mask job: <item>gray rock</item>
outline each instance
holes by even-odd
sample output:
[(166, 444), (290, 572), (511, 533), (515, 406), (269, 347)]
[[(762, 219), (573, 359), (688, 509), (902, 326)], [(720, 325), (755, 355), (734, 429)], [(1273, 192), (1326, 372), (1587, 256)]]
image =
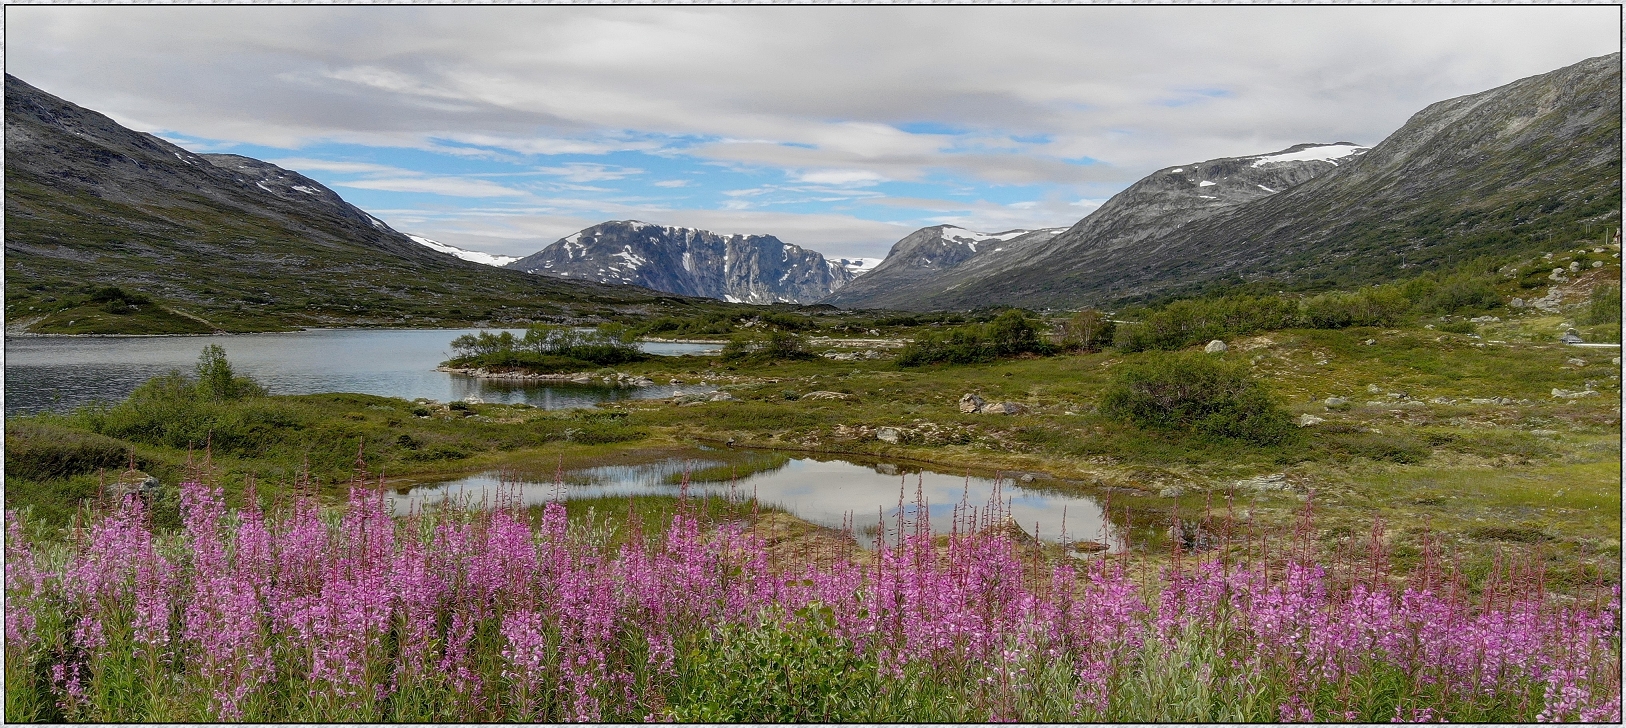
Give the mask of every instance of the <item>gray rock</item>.
[(1581, 263), (1578, 261), (1572, 261), (1569, 266), (1569, 272), (1577, 272), (1581, 270)]
[(1561, 398), (1573, 400), (1586, 397), (1597, 396), (1599, 392), (1592, 390), (1571, 391), (1559, 388), (1553, 388), (1551, 396), (1555, 398)]
[(1540, 437), (1553, 437), (1558, 434), (1556, 430), (1542, 429), (1535, 430), (1530, 430), (1531, 434)]
[(727, 392), (719, 391), (709, 395), (708, 400), (714, 402), (735, 401), (736, 399), (733, 395)]
[(893, 444), (898, 444), (902, 439), (902, 433), (898, 428), (890, 427), (883, 427), (876, 429), (875, 434), (876, 438), (881, 441)]
[(1369, 384), (1366, 389), (1369, 393), (1374, 394), (1379, 394), (1383, 392), (1383, 389), (1376, 384)]
[(983, 414), (997, 414), (1012, 415), (1023, 414), (1027, 412), (1027, 408), (1019, 403), (1007, 402), (992, 403), (981, 406), (978, 411)]
[(1311, 426), (1323, 423), (1325, 420), (1323, 418), (1309, 414), (1302, 414), (1297, 421), (1298, 426), (1303, 427)]
[(1560, 342), (1571, 345), (1585, 343), (1579, 333), (1572, 328), (1560, 337)]
[(1035, 482), (1036, 478), (1032, 473), (1024, 474), (1018, 478), (1019, 482), (1026, 483), (1030, 483)]
[(985, 403), (984, 400), (979, 396), (973, 393), (967, 393), (960, 398), (958, 403), (959, 409), (962, 413), (978, 413)]
[(1210, 354), (1227, 352), (1228, 347), (1224, 341), (1215, 339), (1209, 342), (1205, 348), (1205, 352)]
[(1185, 490), (1177, 486), (1168, 486), (1161, 489), (1158, 494), (1161, 498), (1178, 498), (1184, 495)]
[(1347, 398), (1336, 396), (1329, 396), (1324, 401), (1325, 407), (1330, 410), (1339, 409), (1346, 409), (1350, 406), (1350, 402)]
[(1442, 396), (1438, 396), (1431, 399), (1429, 403), (1440, 405), (1445, 405), (1454, 404), (1456, 400)]
[(1585, 367), (1587, 364), (1586, 360), (1579, 358), (1570, 358), (1566, 360), (1566, 364), (1576, 367)]
[(1525, 299), (1518, 297), (1514, 297), (1510, 303), (1510, 307), (1516, 309), (1522, 309), (1527, 305)]

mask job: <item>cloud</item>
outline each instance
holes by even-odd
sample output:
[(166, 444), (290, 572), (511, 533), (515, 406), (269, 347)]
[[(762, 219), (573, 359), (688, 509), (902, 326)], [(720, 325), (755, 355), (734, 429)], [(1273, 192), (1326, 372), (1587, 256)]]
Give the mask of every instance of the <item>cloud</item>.
[(527, 196), (529, 193), (477, 179), (442, 177), (398, 177), (394, 178), (376, 178), (350, 181), (332, 182), (334, 186), (383, 191), (415, 193), (424, 193), (457, 197), (480, 198), (514, 196)]
[(541, 167), (536, 170), (546, 175), (556, 176), (572, 182), (586, 182), (621, 179), (627, 177), (643, 174), (644, 170), (636, 168), (616, 167), (601, 164), (587, 163), (568, 163), (562, 166), (554, 167)]
[(408, 170), (392, 166), (368, 163), (336, 161), (306, 158), (281, 158), (266, 161), (284, 168), (296, 171), (322, 171), (343, 173), (410, 174)]
[(882, 176), (873, 172), (864, 170), (819, 170), (821, 171), (806, 172), (799, 175), (799, 181), (817, 184), (863, 186), (873, 185), (886, 180)]
[(654, 186), (665, 188), (679, 188), (689, 186), (692, 182), (689, 180), (673, 179), (675, 180), (665, 180), (654, 182)]

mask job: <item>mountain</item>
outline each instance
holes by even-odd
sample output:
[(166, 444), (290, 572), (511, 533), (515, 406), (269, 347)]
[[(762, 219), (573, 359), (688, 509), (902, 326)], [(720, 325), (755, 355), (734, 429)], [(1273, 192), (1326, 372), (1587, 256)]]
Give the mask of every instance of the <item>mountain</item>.
[(501, 267), (518, 260), (518, 256), (501, 255), (463, 249), (427, 238), (408, 234), (410, 239), (433, 250), (451, 255), (463, 260), (493, 267)]
[[(306, 176), (261, 161), (229, 154), (195, 154), (149, 134), (137, 132), (7, 75), (5, 81), (5, 189), (6, 309), (12, 330), (71, 333), (170, 333), (265, 330), (338, 325), (450, 325), (578, 314), (607, 305), (638, 305), (659, 299), (651, 292), (538, 278), (468, 262), (418, 244)], [(119, 287), (124, 303), (90, 299), (107, 285)]]
[(949, 225), (939, 225), (918, 230), (903, 238), (890, 249), (885, 259), (861, 278), (834, 292), (819, 302), (853, 308), (877, 308), (910, 309), (919, 298), (954, 271), (972, 261), (1005, 260), (1019, 259), (1022, 251), (1039, 244), (1060, 232), (1061, 228), (1041, 230), (1012, 230), (999, 233), (980, 233)]
[(821, 254), (782, 241), (770, 235), (723, 235), (693, 228), (665, 227), (637, 221), (611, 221), (588, 227), (506, 267), (544, 276), (618, 284), (630, 284), (672, 293), (756, 304), (780, 302), (811, 303), (848, 283), (854, 276), (843, 266), (826, 260)]
[[(1329, 147), (1298, 147), (1272, 155), (1216, 161), (1193, 176), (1186, 167), (1159, 171), (1129, 188), (1013, 266), (982, 271), (954, 271), (958, 279), (935, 281), (936, 289), (915, 293), (911, 308), (973, 308), (995, 304), (1064, 308), (1148, 299), (1252, 280), (1302, 289), (1354, 286), (1445, 268), (1480, 257), (1546, 250), (1552, 241), (1580, 236), (1584, 225), (1619, 224), (1621, 204), (1621, 78), (1618, 52), (1482, 92), (1429, 105), (1365, 154), (1340, 143), (1347, 155), (1300, 168), (1310, 179), (1283, 179), (1281, 186), (1251, 177), (1262, 172), (1291, 170), (1296, 158), (1339, 151)], [(1215, 197), (1213, 212), (1185, 201), (1163, 210), (1163, 201), (1191, 192)]]

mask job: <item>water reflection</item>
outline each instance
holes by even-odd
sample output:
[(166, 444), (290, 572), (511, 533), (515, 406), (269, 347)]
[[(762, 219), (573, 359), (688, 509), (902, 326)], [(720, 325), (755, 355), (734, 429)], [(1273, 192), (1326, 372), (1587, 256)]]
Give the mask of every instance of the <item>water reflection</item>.
[[(963, 502), (985, 513), (996, 490), (1005, 502), (1002, 508), (1026, 531), (1048, 541), (1060, 541), (1064, 518), (1068, 539), (1113, 542), (1100, 506), (1091, 498), (1048, 492), (1003, 480), (996, 486), (995, 478), (947, 474), (888, 462), (861, 464), (845, 460), (791, 459), (779, 466), (741, 477), (733, 482), (694, 483), (689, 489), (696, 494), (752, 496), (810, 522), (838, 529), (850, 521), (872, 538), (878, 521), (887, 521), (889, 535), (897, 520), (900, 498), (905, 504), (905, 518), (911, 520), (917, 491), (926, 503), (933, 532), (946, 533), (951, 529), (955, 507)], [(562, 495), (552, 476), (488, 472), (391, 493), (390, 500), (397, 513), (452, 504), (470, 508), (487, 507), (498, 499), (538, 506)], [(727, 464), (723, 461), (690, 461), (670, 459), (648, 464), (598, 467), (566, 472), (563, 496), (573, 498), (639, 495), (677, 495), (681, 487), (674, 483), (686, 468), (692, 470)]]
[[(448, 401), (473, 395), (490, 402), (525, 403), (548, 408), (585, 407), (602, 401), (669, 396), (676, 390), (666, 385), (635, 390), (573, 385), (521, 385), (472, 379), (433, 370), (451, 355), (449, 341), (477, 329), (333, 330), (220, 336), (102, 337), (8, 337), (5, 342), (5, 414), (10, 415), (49, 411), (64, 412), (93, 401), (120, 401), (142, 382), (175, 369), (190, 373), (203, 346), (221, 344), (237, 371), (252, 376), (276, 394), (346, 392)], [(640, 347), (651, 353), (665, 355), (715, 353), (719, 345), (648, 341)]]

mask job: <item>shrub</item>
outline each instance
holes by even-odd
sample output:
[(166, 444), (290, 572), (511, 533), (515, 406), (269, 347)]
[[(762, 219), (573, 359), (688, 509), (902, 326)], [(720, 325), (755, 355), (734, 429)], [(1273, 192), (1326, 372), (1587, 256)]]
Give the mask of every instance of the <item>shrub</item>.
[(732, 362), (757, 363), (778, 360), (802, 360), (817, 357), (807, 350), (805, 339), (801, 336), (790, 331), (776, 329), (763, 333), (742, 333), (733, 335), (721, 353), (722, 360)]
[(1146, 428), (1191, 431), (1206, 435), (1238, 439), (1260, 445), (1283, 443), (1297, 433), (1287, 414), (1274, 403), (1262, 386), (1243, 369), (1205, 354), (1189, 353), (1154, 354), (1139, 362), (1125, 365), (1117, 374), (1104, 395), (1101, 408), (1109, 416)]
[(926, 332), (901, 350), (898, 359), (899, 366), (917, 366), (936, 363), (964, 364), (993, 361), (1026, 353), (1051, 354), (1056, 348), (1042, 339), (1037, 324), (1020, 310), (1011, 309), (1003, 312), (985, 324), (972, 324), (953, 328), (945, 332)]
[(1584, 324), (1619, 324), (1622, 320), (1621, 293), (1621, 286), (1616, 284), (1607, 284), (1594, 287), (1589, 299), (1588, 307), (1584, 317)]
[[(857, 654), (848, 642), (833, 634), (834, 617), (825, 616), (808, 621), (768, 622), (757, 628), (730, 626), (713, 639), (705, 640), (691, 659), (690, 669), (708, 678), (674, 701), (671, 718), (679, 722), (744, 722), (765, 723), (842, 722), (862, 719), (871, 707), (869, 692), (876, 685), (879, 665), (874, 658)], [(821, 616), (830, 609), (803, 608), (801, 616)]]
[(220, 345), (210, 344), (202, 350), (195, 368), (198, 378), (198, 389), (200, 396), (217, 401), (239, 399), (252, 396), (264, 396), (267, 391), (251, 378), (237, 376), (227, 358), (224, 350)]
[(1061, 339), (1061, 346), (1066, 349), (1089, 351), (1097, 351), (1111, 343), (1116, 329), (1116, 324), (1103, 313), (1094, 309), (1086, 309), (1076, 313), (1064, 323)]
[(578, 370), (594, 366), (609, 366), (645, 360), (649, 357), (636, 346), (636, 332), (621, 324), (606, 324), (595, 330), (585, 331), (565, 326), (538, 324), (529, 327), (523, 337), (517, 337), (507, 331), (495, 333), (484, 331), (457, 337), (451, 343), (455, 356), (445, 364), (452, 366), (515, 367), (549, 372)]

